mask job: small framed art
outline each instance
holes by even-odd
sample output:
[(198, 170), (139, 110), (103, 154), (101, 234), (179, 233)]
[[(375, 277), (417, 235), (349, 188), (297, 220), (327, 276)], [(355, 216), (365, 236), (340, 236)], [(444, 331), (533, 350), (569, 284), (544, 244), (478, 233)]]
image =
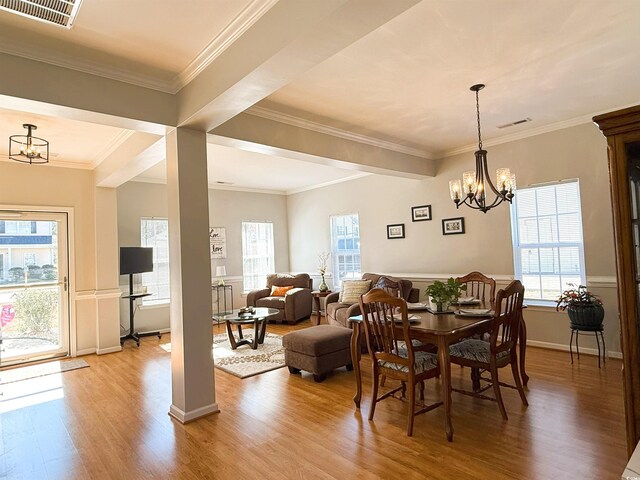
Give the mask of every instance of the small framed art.
[(412, 207), (412, 222), (424, 221), (428, 221), (432, 220), (431, 209), (431, 205), (423, 205), (417, 206)]
[(465, 234), (464, 217), (458, 217), (456, 218), (442, 219), (442, 231), (443, 235)]
[(394, 239), (405, 238), (405, 225), (403, 224), (394, 224), (390, 225), (387, 225), (387, 238), (390, 239)]

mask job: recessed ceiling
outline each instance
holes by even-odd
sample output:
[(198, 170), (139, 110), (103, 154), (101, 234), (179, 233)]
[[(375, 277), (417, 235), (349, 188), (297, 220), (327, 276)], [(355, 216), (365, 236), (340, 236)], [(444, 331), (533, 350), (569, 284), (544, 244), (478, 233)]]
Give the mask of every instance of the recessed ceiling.
[[(324, 185), (359, 177), (364, 174), (355, 171), (331, 167), (253, 152), (245, 151), (229, 147), (212, 144), (207, 144), (208, 177), (209, 185), (215, 188), (244, 189), (276, 193), (291, 193), (320, 185)], [(133, 180), (159, 183), (166, 183), (166, 162), (162, 161)], [(216, 182), (223, 182), (227, 185), (221, 185)]]
[[(640, 78), (640, 2), (633, 0), (609, 2), (586, 0), (563, 1), (547, 0), (533, 2), (496, 0), (474, 1), (439, 0), (422, 2), (312, 69), (258, 105), (335, 127), (431, 152), (444, 152), (474, 143), (476, 134), (475, 97), (468, 87), (483, 82), (488, 86), (480, 93), (483, 137), (492, 138), (582, 117), (586, 123), (592, 114), (638, 103)], [(500, 131), (497, 126), (528, 117), (533, 121)]]

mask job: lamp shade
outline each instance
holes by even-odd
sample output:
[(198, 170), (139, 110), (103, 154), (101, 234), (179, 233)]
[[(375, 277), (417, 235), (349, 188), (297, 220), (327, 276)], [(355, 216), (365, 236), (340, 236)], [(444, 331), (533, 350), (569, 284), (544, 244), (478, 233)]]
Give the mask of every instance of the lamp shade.
[(221, 277), (226, 276), (226, 267), (224, 266), (216, 266), (216, 277)]

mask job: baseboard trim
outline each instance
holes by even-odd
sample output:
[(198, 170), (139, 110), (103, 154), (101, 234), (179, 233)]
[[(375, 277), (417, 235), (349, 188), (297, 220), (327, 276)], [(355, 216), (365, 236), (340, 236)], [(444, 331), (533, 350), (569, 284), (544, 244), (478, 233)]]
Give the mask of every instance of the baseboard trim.
[(214, 413), (218, 413), (220, 411), (218, 407), (217, 403), (213, 403), (204, 407), (199, 408), (189, 412), (184, 412), (179, 408), (172, 404), (170, 407), (168, 414), (175, 419), (181, 423), (185, 424)]
[[(554, 350), (569, 352), (569, 346), (567, 345), (539, 341), (533, 340), (527, 340), (527, 346), (543, 348), (547, 349)], [(598, 350), (593, 348), (588, 348), (580, 347), (580, 353), (590, 355), (596, 356), (598, 354)], [(622, 359), (622, 353), (613, 351), (606, 351), (606, 357), (609, 358)]]
[(97, 349), (96, 352), (97, 355), (102, 355), (106, 354), (119, 352), (122, 351), (122, 346), (118, 345), (119, 346), (115, 346), (102, 349)]
[(96, 348), (92, 347), (92, 348), (83, 349), (81, 350), (77, 350), (75, 356), (82, 356), (86, 355), (95, 354), (96, 352)]

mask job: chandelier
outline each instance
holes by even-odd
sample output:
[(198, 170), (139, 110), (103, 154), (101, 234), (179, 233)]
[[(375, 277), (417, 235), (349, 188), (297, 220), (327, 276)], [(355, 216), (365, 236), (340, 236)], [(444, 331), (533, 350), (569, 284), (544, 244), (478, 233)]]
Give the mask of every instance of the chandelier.
[(23, 124), (23, 127), (27, 129), (27, 135), (16, 135), (10, 136), (9, 153), (9, 158), (19, 162), (33, 164), (44, 164), (49, 162), (49, 141), (36, 137), (32, 136), (32, 131), (37, 129), (37, 126), (30, 124)]
[[(464, 171), (462, 181), (458, 179), (449, 181), (450, 196), (458, 209), (460, 205), (466, 205), (473, 209), (479, 210), (484, 213), (505, 201), (511, 203), (516, 189), (516, 181), (515, 174), (512, 174), (508, 168), (500, 168), (496, 170), (496, 185), (492, 184), (487, 165), (487, 152), (482, 147), (478, 92), (485, 87), (484, 83), (471, 86), (470, 90), (475, 92), (476, 98), (478, 137), (478, 149), (475, 153), (476, 165), (475, 171)], [(488, 189), (495, 194), (495, 198), (489, 204), (487, 200)]]

